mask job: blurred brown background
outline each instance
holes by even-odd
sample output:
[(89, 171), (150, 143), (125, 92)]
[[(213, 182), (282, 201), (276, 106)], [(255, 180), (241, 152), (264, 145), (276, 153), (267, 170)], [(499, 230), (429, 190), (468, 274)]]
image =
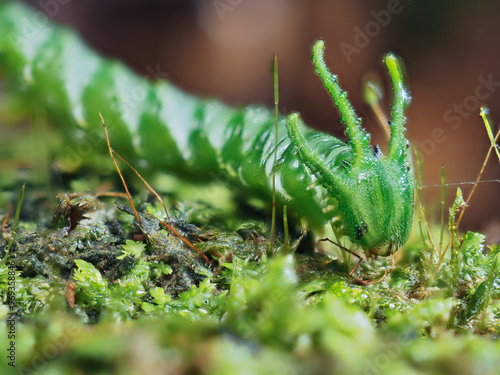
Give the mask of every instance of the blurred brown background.
[[(272, 105), (273, 90), (270, 69), (273, 53), (279, 56), (281, 112), (300, 111), (309, 125), (338, 135), (343, 134), (337, 115), (313, 70), (309, 59), (311, 46), (317, 38), (325, 39), (327, 63), (338, 76), (373, 137), (374, 143), (384, 144), (384, 138), (369, 109), (362, 101), (362, 81), (367, 73), (375, 73), (386, 79), (381, 60), (385, 52), (392, 51), (402, 56), (406, 64), (413, 101), (408, 114), (408, 135), (423, 155), (425, 185), (439, 185), (425, 187), (426, 199), (439, 212), (440, 167), (446, 166), (447, 183), (466, 183), (475, 181), (489, 145), (479, 114), (479, 104), (489, 105), (496, 127), (500, 120), (500, 1), (444, 0), (327, 1), (267, 0), (88, 0), (84, 1), (52, 0), (30, 0), (31, 5), (43, 9), (53, 20), (75, 26), (90, 44), (103, 53), (122, 60), (141, 74), (153, 79), (166, 76), (182, 88), (199, 95), (216, 97), (235, 105), (256, 102)], [(481, 184), (464, 218), (464, 227), (489, 231), (491, 236), (500, 236), (500, 185), (499, 181)], [(490, 161), (483, 180), (500, 179), (498, 159)], [(448, 188), (449, 204), (455, 195), (456, 185)], [(472, 185), (461, 184), (466, 196)]]

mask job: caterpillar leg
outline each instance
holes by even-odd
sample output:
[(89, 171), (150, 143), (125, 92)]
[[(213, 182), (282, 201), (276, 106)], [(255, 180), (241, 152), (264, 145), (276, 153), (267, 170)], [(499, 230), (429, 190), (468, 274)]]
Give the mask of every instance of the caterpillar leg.
[[(321, 239), (318, 241), (326, 241), (331, 243), (337, 246), (341, 249), (358, 258), (358, 260), (356, 264), (353, 268), (349, 273), (350, 276), (353, 276), (363, 261), (364, 260), (361, 256), (339, 244), (336, 242), (328, 238), (323, 238), (325, 239)], [(389, 269), (386, 269), (383, 275), (378, 279), (373, 281), (371, 280), (363, 280), (356, 277), (355, 276), (355, 281), (357, 284), (364, 285), (371, 285), (376, 284), (384, 280), (385, 278), (388, 274), (393, 268)]]
[(351, 277), (357, 270), (363, 261), (364, 259), (359, 255), (353, 251), (350, 250), (336, 242), (328, 238), (324, 238), (319, 240), (319, 241), (324, 242), (329, 242), (335, 245), (341, 249), (358, 258), (358, 260), (356, 264), (353, 268), (349, 273)]

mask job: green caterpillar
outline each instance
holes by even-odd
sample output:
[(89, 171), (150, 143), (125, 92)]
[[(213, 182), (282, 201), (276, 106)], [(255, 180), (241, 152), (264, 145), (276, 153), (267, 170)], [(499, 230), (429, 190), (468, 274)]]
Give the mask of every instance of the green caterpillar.
[[(9, 89), (22, 93), (33, 106), (43, 106), (53, 122), (58, 124), (71, 137), (78, 136), (77, 129), (83, 129), (85, 133), (102, 132), (99, 116), (101, 112), (112, 134), (114, 146), (121, 150), (130, 150), (154, 167), (196, 176), (200, 179), (210, 178), (210, 173), (221, 173), (252, 192), (270, 195), (275, 146), (274, 131), (275, 118), (273, 112), (261, 106), (248, 106), (242, 109), (231, 108), (217, 101), (201, 99), (185, 93), (166, 81), (151, 83), (135, 74), (119, 63), (102, 58), (85, 46), (71, 31), (51, 24), (46, 18), (17, 3), (0, 2), (0, 69)], [(323, 59), (323, 42), (318, 40), (313, 49), (313, 65), (341, 115), (349, 141), (345, 142), (328, 135), (305, 128), (296, 113), (279, 120), (279, 129), (276, 195), (279, 203), (286, 204), (315, 231), (331, 225), (338, 239), (346, 235), (353, 244), (372, 254), (388, 255), (407, 241), (412, 226), (414, 205), (414, 181), (404, 126), (404, 108), (409, 102), (397, 59), (391, 53), (384, 58), (394, 87), (394, 104), (392, 108), (391, 134), (388, 155), (383, 155), (377, 147), (371, 148), (370, 138), (347, 99), (347, 94), (339, 86), (336, 76), (330, 73)]]

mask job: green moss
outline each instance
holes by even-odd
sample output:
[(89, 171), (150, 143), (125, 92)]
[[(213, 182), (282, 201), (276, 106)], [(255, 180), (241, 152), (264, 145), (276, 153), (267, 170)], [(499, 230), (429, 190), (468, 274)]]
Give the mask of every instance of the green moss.
[[(220, 209), (207, 202), (185, 200), (178, 203), (178, 218), (167, 222), (197, 245), (210, 258), (210, 264), (162, 227), (160, 208), (150, 204), (140, 207), (141, 228), (125, 206), (87, 194), (62, 196), (54, 225), (51, 211), (34, 209), (33, 190), (28, 189), (24, 204), (29, 204), (33, 221), (21, 218), (8, 261), (0, 266), (1, 315), (0, 344), (7, 348), (9, 264), (15, 268), (16, 363), (19, 368), (47, 373), (94, 372), (140, 374), (148, 365), (148, 371), (234, 374), (244, 369), (250, 373), (298, 373), (439, 374), (472, 373), (493, 374), (500, 366), (498, 336), (500, 328), (499, 246), (492, 246), (489, 252), (484, 252), (484, 235), (470, 232), (454, 242), (453, 259), (448, 250), (440, 264), (441, 248), (432, 254), (418, 235), (397, 254), (397, 265), (384, 280), (374, 285), (360, 285), (341, 261), (314, 251), (315, 244), (305, 239), (296, 253), (287, 255), (279, 252), (269, 259), (266, 254), (268, 228), (264, 219), (223, 219)], [(365, 261), (358, 272), (365, 279), (376, 279), (392, 266), (391, 259)], [(5, 249), (13, 234), (9, 223), (1, 235), (0, 248)], [(66, 303), (68, 283), (74, 283), (74, 309)], [(134, 235), (145, 233), (147, 242), (133, 241)], [(2, 374), (11, 370), (2, 357)], [(451, 236), (460, 236), (450, 220)], [(73, 228), (67, 217), (79, 219)], [(197, 227), (181, 219), (193, 219)]]

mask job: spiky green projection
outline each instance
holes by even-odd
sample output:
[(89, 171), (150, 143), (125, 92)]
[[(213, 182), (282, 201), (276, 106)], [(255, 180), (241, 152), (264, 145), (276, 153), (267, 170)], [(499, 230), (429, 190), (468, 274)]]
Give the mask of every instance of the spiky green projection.
[[(278, 144), (276, 165), (274, 160), (275, 140), (275, 113), (264, 107), (254, 105), (237, 110), (214, 100), (208, 100), (189, 95), (166, 81), (152, 83), (132, 72), (120, 63), (103, 58), (91, 50), (70, 30), (39, 21), (34, 12), (18, 3), (0, 2), (0, 68), (8, 90), (25, 98), (32, 110), (42, 112), (67, 135), (67, 139), (79, 139), (92, 147), (92, 154), (106, 151), (99, 112), (109, 127), (114, 148), (136, 164), (140, 158), (152, 169), (161, 169), (204, 182), (216, 177), (232, 183), (238, 191), (242, 189), (271, 203), (273, 167), (277, 170), (276, 196), (279, 204), (285, 204), (314, 230), (320, 232), (331, 223), (338, 237), (347, 236), (352, 243), (371, 253), (386, 255), (406, 242), (412, 225), (413, 209), (413, 180), (404, 131), (404, 108), (407, 98), (398, 61), (393, 55), (387, 55), (386, 62), (393, 82), (395, 97), (392, 115), (392, 136), (388, 157), (376, 152), (370, 146), (370, 135), (361, 126), (361, 121), (347, 99), (347, 94), (339, 86), (336, 76), (330, 73), (323, 59), (323, 41), (318, 41), (313, 48), (313, 64), (339, 111), (346, 130), (347, 142), (310, 129), (300, 130), (298, 115), (278, 119)], [(74, 159), (71, 153), (78, 149), (78, 143), (68, 144), (68, 163)]]
[[(301, 131), (302, 123), (297, 113), (289, 115), (287, 124), (290, 137), (298, 151), (301, 160), (320, 183), (337, 202), (332, 210), (334, 229), (338, 236), (346, 236), (366, 250), (374, 254), (387, 255), (407, 241), (412, 227), (414, 200), (414, 182), (410, 156), (408, 152), (408, 142), (404, 136), (404, 109), (409, 97), (404, 87), (400, 64), (393, 54), (386, 55), (385, 60), (394, 88), (394, 104), (392, 108), (391, 135), (388, 156), (373, 150), (370, 144), (370, 135), (361, 126), (361, 120), (348, 100), (346, 92), (340, 88), (337, 77), (328, 70), (323, 57), (324, 41), (318, 40), (313, 49), (313, 61), (316, 71), (339, 111), (346, 129), (349, 150), (342, 152), (351, 154), (349, 159), (344, 158), (342, 163), (330, 158), (318, 147), (314, 148), (306, 139)], [(330, 137), (324, 134), (320, 139), (315, 139), (316, 143), (328, 142)]]

